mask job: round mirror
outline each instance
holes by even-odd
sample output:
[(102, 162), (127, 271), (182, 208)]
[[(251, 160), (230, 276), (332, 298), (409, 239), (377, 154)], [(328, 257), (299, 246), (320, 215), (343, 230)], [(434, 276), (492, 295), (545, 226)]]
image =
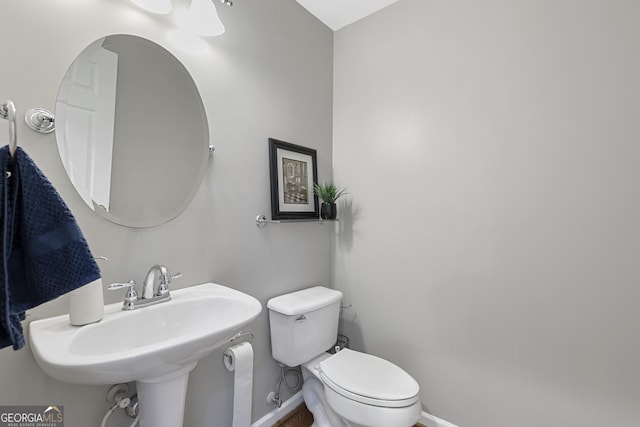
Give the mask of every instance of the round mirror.
[(87, 47), (70, 66), (62, 81), (55, 107), (57, 144), (60, 156), (70, 180), (86, 204), (99, 215), (113, 222), (130, 227), (150, 227), (164, 223), (178, 216), (192, 200), (200, 185), (208, 163), (209, 151), (209, 131), (203, 103), (196, 86), (188, 71), (171, 53), (151, 41), (131, 35), (111, 35), (98, 40)]

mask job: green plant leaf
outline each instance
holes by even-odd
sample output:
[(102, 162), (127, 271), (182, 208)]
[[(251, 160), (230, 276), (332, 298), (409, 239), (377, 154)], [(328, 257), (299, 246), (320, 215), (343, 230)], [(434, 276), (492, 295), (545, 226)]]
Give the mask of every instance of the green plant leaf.
[(326, 203), (335, 203), (337, 199), (346, 194), (346, 189), (340, 187), (332, 183), (322, 184), (314, 183), (314, 193), (321, 199)]

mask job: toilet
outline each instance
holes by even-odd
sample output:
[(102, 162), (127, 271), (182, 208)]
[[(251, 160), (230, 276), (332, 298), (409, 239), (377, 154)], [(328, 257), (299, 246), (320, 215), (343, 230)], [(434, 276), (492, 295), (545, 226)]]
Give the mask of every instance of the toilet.
[(303, 393), (305, 404), (315, 417), (313, 427), (409, 427), (414, 425), (421, 416), (422, 408), (419, 398), (419, 385), (409, 374), (389, 361), (375, 356), (345, 348), (332, 355), (326, 351), (336, 344), (342, 292), (318, 286), (272, 298), (268, 302), (273, 358), (284, 365), (291, 367), (301, 366), (304, 380)]

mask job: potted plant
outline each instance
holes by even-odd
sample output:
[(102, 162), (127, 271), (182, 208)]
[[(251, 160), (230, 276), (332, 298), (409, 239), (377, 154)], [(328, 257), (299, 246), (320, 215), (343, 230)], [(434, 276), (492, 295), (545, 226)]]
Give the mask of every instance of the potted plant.
[(321, 205), (320, 215), (322, 219), (335, 220), (337, 216), (337, 207), (336, 203), (337, 199), (346, 193), (345, 189), (331, 183), (328, 184), (324, 183), (322, 184), (314, 183), (314, 192), (323, 202)]

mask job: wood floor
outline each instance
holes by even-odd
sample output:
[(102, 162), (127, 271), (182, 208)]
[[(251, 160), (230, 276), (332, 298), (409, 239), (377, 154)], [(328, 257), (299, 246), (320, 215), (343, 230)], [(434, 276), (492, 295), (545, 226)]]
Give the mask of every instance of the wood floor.
[(282, 419), (272, 426), (274, 427), (310, 427), (313, 423), (313, 415), (309, 411), (304, 403), (302, 403)]
[[(302, 403), (282, 419), (271, 427), (310, 427), (313, 423), (313, 415), (309, 411), (304, 403)], [(413, 427), (426, 427), (421, 424), (417, 424)]]

